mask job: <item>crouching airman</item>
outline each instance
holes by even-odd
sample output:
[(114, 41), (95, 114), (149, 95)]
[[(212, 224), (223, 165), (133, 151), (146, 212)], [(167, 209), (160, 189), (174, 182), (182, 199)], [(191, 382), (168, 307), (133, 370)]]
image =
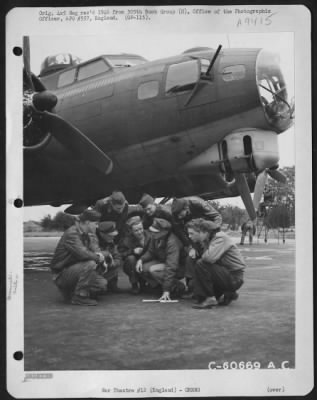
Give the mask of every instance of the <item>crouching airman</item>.
[(98, 265), (104, 262), (104, 256), (99, 249), (92, 250), (92, 240), (95, 236), (100, 214), (92, 210), (86, 210), (80, 215), (79, 220), (66, 230), (57, 245), (51, 264), (51, 269), (54, 275), (53, 280), (65, 298), (75, 305), (92, 306), (98, 304), (93, 298), (93, 293), (106, 290), (107, 285), (107, 281), (97, 270)]
[(122, 263), (122, 258), (115, 243), (115, 239), (118, 234), (116, 227), (116, 223), (113, 221), (103, 221), (105, 222), (100, 222), (96, 230), (96, 234), (95, 238), (98, 240), (92, 240), (92, 248), (96, 251), (100, 252), (104, 257), (104, 262), (98, 265), (98, 270), (103, 277), (107, 280), (107, 291), (113, 293), (120, 293), (122, 292), (120, 288), (118, 288), (118, 275), (119, 269)]
[(188, 235), (191, 241), (200, 244), (202, 250), (201, 254), (197, 254), (194, 270), (194, 295), (200, 304), (193, 307), (205, 309), (218, 305), (227, 305), (238, 298), (237, 290), (241, 287), (244, 281), (244, 270), (246, 266), (242, 256), (238, 248), (231, 238), (223, 232), (217, 232), (218, 226), (214, 222), (201, 219), (196, 219), (191, 221), (187, 225)]
[(119, 243), (118, 248), (123, 260), (123, 271), (128, 275), (132, 288), (131, 292), (136, 295), (145, 290), (145, 281), (142, 277), (136, 270), (136, 265), (141, 256), (147, 251), (151, 239), (151, 235), (149, 231), (144, 229), (142, 221), (139, 216), (133, 216), (127, 222), (127, 231), (124, 237)]
[(184, 272), (180, 266), (180, 258), (182, 246), (180, 240), (171, 232), (172, 226), (170, 222), (166, 220), (158, 218), (155, 218), (152, 225), (149, 229), (152, 233), (152, 237), (147, 251), (141, 256), (136, 265), (137, 272), (140, 273), (149, 284), (155, 286), (159, 285), (162, 289), (163, 293), (160, 300), (171, 300), (171, 296), (179, 297), (185, 292), (185, 286), (179, 279), (183, 278)]

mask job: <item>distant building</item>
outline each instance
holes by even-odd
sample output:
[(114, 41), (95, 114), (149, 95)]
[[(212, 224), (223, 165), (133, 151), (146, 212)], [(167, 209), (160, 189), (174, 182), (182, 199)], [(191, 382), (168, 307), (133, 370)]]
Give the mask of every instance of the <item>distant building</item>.
[(39, 222), (33, 221), (26, 221), (28, 222), (24, 222), (23, 229), (24, 227), (24, 232), (37, 232), (42, 231), (42, 228)]

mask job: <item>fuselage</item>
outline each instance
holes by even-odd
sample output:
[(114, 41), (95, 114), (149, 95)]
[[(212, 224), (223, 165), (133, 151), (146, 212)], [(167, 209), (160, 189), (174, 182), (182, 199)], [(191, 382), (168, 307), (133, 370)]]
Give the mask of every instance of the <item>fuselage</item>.
[[(41, 79), (43, 84), (58, 97), (56, 113), (75, 126), (113, 160), (112, 173), (106, 176), (86, 166), (52, 137), (48, 138), (44, 146), (35, 151), (25, 149), (25, 196), (26, 204), (44, 204), (73, 202), (88, 199), (93, 200), (119, 188), (129, 193), (138, 195), (145, 191), (161, 196), (191, 194), (195, 192), (208, 192), (208, 180), (213, 176), (212, 184), (215, 191), (225, 189), (225, 183), (215, 177), (220, 173), (211, 167), (203, 177), (196, 175), (196, 182), (186, 186), (186, 176), (179, 173), (180, 168), (233, 131), (246, 128), (283, 132), (291, 125), (290, 118), (280, 117), (265, 98), (266, 93), (280, 90), (285, 84), (277, 66), (267, 66), (261, 60), (262, 54), (261, 49), (225, 49), (219, 54), (209, 74), (205, 72), (216, 51), (210, 49), (182, 54), (171, 58), (148, 62), (128, 68), (112, 68), (104, 55)], [(277, 85), (275, 89), (269, 86), (271, 81)], [(41, 190), (36, 186), (40, 181), (42, 186)], [(260, 89), (267, 84), (268, 89)]]

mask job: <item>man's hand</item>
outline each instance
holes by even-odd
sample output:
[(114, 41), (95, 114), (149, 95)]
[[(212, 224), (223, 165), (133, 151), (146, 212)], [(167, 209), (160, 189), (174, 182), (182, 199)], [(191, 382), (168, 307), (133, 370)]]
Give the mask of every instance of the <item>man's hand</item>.
[(103, 274), (106, 274), (108, 271), (108, 264), (105, 262), (104, 261), (102, 265), (103, 267)]
[(100, 252), (98, 254), (97, 252), (98, 259), (99, 257), (98, 263), (103, 263), (105, 259), (104, 255)]
[(113, 266), (114, 262), (112, 255), (109, 253), (107, 257), (107, 261), (109, 266)]
[(160, 301), (171, 301), (170, 294), (170, 292), (168, 291), (164, 291), (162, 295), (159, 300)]
[(193, 248), (192, 247), (189, 251), (188, 256), (192, 259), (196, 259), (197, 255), (196, 250)]
[(141, 259), (137, 261), (136, 266), (136, 268), (135, 266), (137, 272), (140, 273), (143, 271), (143, 264)]
[(141, 255), (143, 251), (143, 248), (142, 247), (138, 247), (134, 249), (134, 254), (137, 255)]

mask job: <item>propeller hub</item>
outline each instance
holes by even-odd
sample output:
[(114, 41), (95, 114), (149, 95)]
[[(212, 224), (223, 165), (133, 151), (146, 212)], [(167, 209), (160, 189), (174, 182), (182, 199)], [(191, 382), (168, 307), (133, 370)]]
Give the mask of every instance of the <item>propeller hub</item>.
[(42, 111), (48, 111), (53, 109), (57, 103), (57, 96), (51, 92), (47, 90), (44, 90), (44, 91), (37, 93), (34, 94), (32, 99), (33, 103), (33, 105), (37, 110)]

